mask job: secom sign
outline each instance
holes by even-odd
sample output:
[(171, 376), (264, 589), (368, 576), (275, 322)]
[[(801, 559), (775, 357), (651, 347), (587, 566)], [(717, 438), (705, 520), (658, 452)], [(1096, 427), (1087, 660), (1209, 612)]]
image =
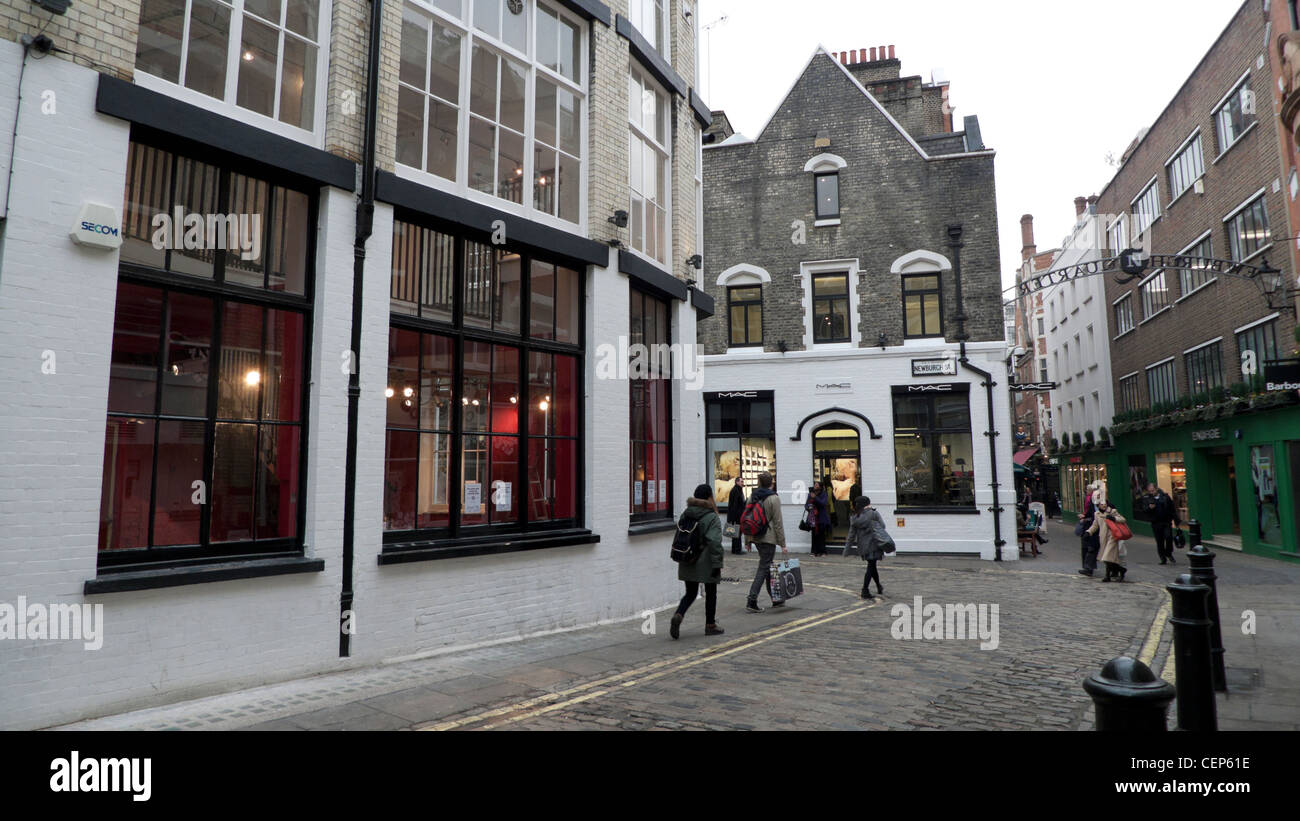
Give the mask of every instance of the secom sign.
[(110, 206), (93, 203), (82, 203), (74, 228), (70, 234), (73, 241), (82, 246), (112, 250), (119, 248), (122, 243), (120, 218), (117, 210)]

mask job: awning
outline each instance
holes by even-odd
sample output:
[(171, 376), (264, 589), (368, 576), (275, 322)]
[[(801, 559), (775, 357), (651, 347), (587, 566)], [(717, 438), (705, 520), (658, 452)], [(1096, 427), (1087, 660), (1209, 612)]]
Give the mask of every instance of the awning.
[(1031, 471), (1028, 468), (1021, 464), (1014, 464), (1013, 467), (1014, 475), (1018, 477), (1023, 476), (1028, 476), (1032, 475)]
[(1032, 455), (1038, 452), (1039, 448), (1037, 447), (1033, 447), (1020, 450), (1013, 455), (1013, 462), (1018, 465), (1024, 465)]

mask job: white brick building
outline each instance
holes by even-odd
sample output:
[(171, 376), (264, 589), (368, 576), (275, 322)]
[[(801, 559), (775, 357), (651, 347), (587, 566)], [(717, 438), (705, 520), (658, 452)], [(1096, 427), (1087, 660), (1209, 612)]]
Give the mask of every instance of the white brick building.
[[(190, 54), (177, 34), (186, 12), (150, 0), (117, 6), (101, 42), (81, 12), (54, 19), (44, 32), (81, 62), (27, 53), (17, 40), (48, 22), (23, 0), (0, 0), (0, 64), (23, 66), (20, 110), (16, 75), (0, 76), (0, 163), (18, 121), (7, 209), (0, 227), (0, 562), (0, 728), (32, 728), (293, 677), (638, 616), (679, 594), (663, 531), (701, 476), (691, 444), (703, 439), (690, 380), (609, 378), (597, 365), (628, 341), (694, 343), (696, 315), (712, 302), (684, 282), (697, 242), (698, 145), (707, 110), (694, 92), (696, 19), (681, 0), (412, 1), (383, 3), (374, 147), (378, 174), (372, 233), (365, 243), (359, 355), (351, 355), (359, 183), (364, 166), (369, 3), (287, 1), (280, 20), (254, 21), (235, 0), (229, 20), (272, 35), (255, 47), (231, 29), (208, 32), (224, 49)], [(31, 604), (103, 604), (102, 648), (16, 632), (18, 597)], [(247, 215), (244, 230), (219, 235), (206, 222), (165, 249), (154, 217)], [(81, 236), (119, 232), (121, 248), (85, 246), (71, 237), (87, 204), (111, 210)], [(348, 476), (350, 363), (358, 376), (355, 474)], [(355, 491), (354, 555), (344, 556), (345, 503)], [(633, 82), (644, 100), (629, 105)]]

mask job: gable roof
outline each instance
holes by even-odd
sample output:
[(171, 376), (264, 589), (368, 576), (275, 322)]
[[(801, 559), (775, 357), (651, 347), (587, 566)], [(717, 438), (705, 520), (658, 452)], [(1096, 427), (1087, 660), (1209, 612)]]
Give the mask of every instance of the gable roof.
[[(823, 55), (833, 63), (854, 86), (898, 132), (918, 154), (923, 159), (927, 161), (977, 156), (994, 156), (997, 151), (990, 149), (950, 154), (932, 155), (925, 151), (911, 135), (843, 64), (838, 60), (823, 46), (819, 45), (810, 57), (803, 70), (797, 75), (787, 91), (782, 95), (773, 111), (767, 118), (756, 139), (735, 139), (735, 135), (726, 141), (725, 145), (734, 145), (754, 143), (760, 140), (800, 81), (819, 55)], [(712, 147), (722, 147), (720, 144)]]

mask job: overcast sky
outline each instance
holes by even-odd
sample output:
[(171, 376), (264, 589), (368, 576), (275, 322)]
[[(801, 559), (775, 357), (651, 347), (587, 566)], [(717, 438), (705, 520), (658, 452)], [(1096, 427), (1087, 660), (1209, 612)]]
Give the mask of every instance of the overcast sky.
[(1033, 213), (1038, 249), (1056, 248), (1074, 225), (1074, 197), (1099, 193), (1115, 172), (1106, 155), (1120, 156), (1141, 128), (1151, 125), (1240, 7), (1240, 0), (1025, 0), (900, 2), (883, 0), (699, 0), (701, 32), (702, 72), (699, 90), (711, 108), (725, 110), (737, 131), (754, 139), (819, 44), (834, 52), (894, 44), (904, 75), (920, 75), (927, 83), (937, 69), (951, 82), (950, 97), (958, 130), (965, 115), (978, 115), (985, 145), (997, 150), (996, 177), (1003, 282), (1010, 286), (1020, 261), (1019, 216)]

